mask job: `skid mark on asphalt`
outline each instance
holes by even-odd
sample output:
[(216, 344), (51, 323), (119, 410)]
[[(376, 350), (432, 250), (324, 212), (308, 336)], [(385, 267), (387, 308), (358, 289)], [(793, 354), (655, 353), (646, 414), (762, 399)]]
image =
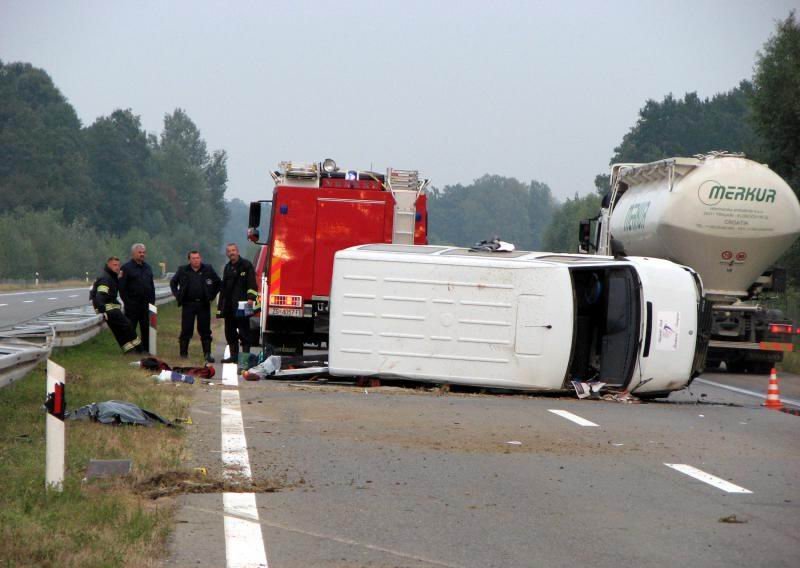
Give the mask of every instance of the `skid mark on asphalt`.
[(551, 409), (547, 410), (552, 413), (562, 417), (575, 423), (581, 426), (588, 427), (598, 427), (598, 424), (592, 422), (565, 410)]
[(665, 465), (693, 478), (713, 486), (725, 492), (732, 493), (751, 494), (752, 491), (736, 485), (725, 480), (705, 472), (692, 466), (685, 464), (675, 464), (665, 463)]
[[(224, 528), (226, 547), (226, 567), (231, 568), (268, 568), (266, 553), (259, 518), (255, 493), (231, 493), (225, 492), (223, 496)], [(222, 390), (221, 395), (221, 432), (222, 460), (225, 467), (223, 475), (229, 479), (240, 479), (244, 481), (251, 481), (252, 477), (242, 416), (240, 396), (238, 390)], [(227, 386), (237, 386), (239, 382), (236, 363), (224, 363), (223, 368), (223, 384)], [(229, 357), (229, 349), (226, 347), (225, 357)]]

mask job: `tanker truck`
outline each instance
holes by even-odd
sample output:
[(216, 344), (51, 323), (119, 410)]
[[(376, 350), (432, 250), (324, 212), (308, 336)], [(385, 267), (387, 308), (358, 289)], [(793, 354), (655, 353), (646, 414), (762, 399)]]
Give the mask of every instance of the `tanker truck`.
[(708, 302), (713, 306), (709, 312), (711, 333), (706, 368), (713, 368), (724, 362), (728, 371), (765, 373), (788, 352), (793, 350), (794, 326), (780, 310), (767, 308), (758, 301), (765, 293), (785, 291), (785, 271), (771, 266), (792, 244), (800, 231), (800, 203), (789, 185), (767, 166), (745, 158), (743, 154), (715, 152), (693, 157), (677, 157), (644, 164), (626, 163), (612, 165), (610, 191), (604, 198), (599, 216), (581, 222), (579, 238), (581, 252), (603, 255), (624, 256), (628, 255), (663, 258), (691, 267), (700, 273)]

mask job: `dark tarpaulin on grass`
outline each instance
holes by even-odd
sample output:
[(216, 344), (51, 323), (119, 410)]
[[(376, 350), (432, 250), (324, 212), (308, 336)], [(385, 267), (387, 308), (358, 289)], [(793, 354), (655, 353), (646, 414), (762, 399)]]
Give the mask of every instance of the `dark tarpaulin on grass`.
[(89, 404), (67, 414), (67, 418), (73, 420), (90, 420), (105, 424), (128, 424), (150, 426), (159, 423), (169, 426), (174, 426), (171, 422), (154, 413), (129, 402), (112, 400), (104, 402)]

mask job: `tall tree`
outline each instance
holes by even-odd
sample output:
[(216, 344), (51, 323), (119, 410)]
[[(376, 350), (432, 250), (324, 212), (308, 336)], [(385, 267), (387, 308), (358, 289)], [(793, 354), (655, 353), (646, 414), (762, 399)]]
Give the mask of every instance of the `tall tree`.
[(531, 250), (538, 247), (543, 229), (554, 203), (549, 187), (541, 182), (532, 181), (528, 186), (514, 178), (486, 174), (467, 186), (461, 184), (430, 190), (428, 206), (430, 219), (429, 242), (436, 244), (447, 244), (468, 246), (478, 241), (496, 236), (514, 243), (518, 248)]
[(81, 138), (81, 124), (72, 106), (55, 86), (47, 73), (26, 63), (4, 63), (0, 60), (0, 202), (6, 210), (22, 207), (38, 209), (50, 208), (62, 211), (68, 221), (84, 215), (94, 204), (88, 193), (90, 186), (85, 155)]
[(173, 113), (164, 115), (164, 128), (161, 135), (161, 146), (166, 147), (174, 145), (180, 148), (185, 154), (190, 163), (196, 168), (204, 169), (208, 163), (209, 157), (206, 144), (198, 128), (185, 111), (178, 107)]
[(800, 194), (800, 25), (793, 10), (785, 20), (778, 22), (776, 32), (768, 40), (758, 55), (754, 79), (754, 91), (752, 96), (753, 122), (763, 141), (764, 157), (771, 167), (789, 183), (796, 193)]
[[(690, 156), (715, 150), (741, 152), (758, 157), (759, 142), (758, 137), (749, 120), (749, 100), (753, 92), (753, 85), (747, 81), (742, 81), (737, 87), (727, 92), (701, 100), (695, 92), (688, 93), (682, 98), (676, 98), (670, 93), (662, 101), (648, 100), (640, 111), (636, 124), (625, 134), (621, 143), (614, 150), (610, 163), (644, 163), (676, 156)], [(608, 174), (604, 172), (595, 178), (595, 186), (598, 193), (603, 194), (608, 191)]]
[(571, 199), (567, 199), (555, 212), (543, 236), (543, 245), (545, 250), (556, 252), (578, 252), (578, 235), (580, 220), (596, 216), (600, 208), (600, 197), (595, 194), (588, 194), (582, 197), (577, 194)]
[(92, 220), (95, 226), (115, 234), (121, 234), (136, 226), (155, 232), (164, 230), (163, 216), (158, 216), (159, 223), (154, 223), (154, 212), (163, 210), (165, 203), (154, 190), (152, 177), (156, 174), (146, 132), (142, 129), (140, 118), (128, 109), (114, 111), (110, 116), (98, 118), (85, 132), (85, 142), (89, 158), (89, 171), (98, 196), (96, 202), (97, 213)]

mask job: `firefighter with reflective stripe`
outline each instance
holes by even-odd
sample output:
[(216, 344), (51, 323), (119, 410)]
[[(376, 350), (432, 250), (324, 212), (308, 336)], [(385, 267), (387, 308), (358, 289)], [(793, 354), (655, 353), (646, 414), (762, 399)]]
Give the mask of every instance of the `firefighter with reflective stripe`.
[(103, 315), (118, 344), (126, 353), (138, 347), (141, 343), (127, 317), (123, 314), (118, 298), (118, 290), (119, 286), (118, 275), (120, 271), (120, 261), (119, 257), (111, 256), (107, 261), (103, 271), (95, 282), (90, 295), (95, 310)]
[(194, 331), (194, 321), (197, 320), (197, 328), (200, 336), (203, 351), (206, 362), (213, 363), (214, 359), (212, 355), (212, 334), (210, 326), (210, 304), (218, 294), (221, 280), (211, 265), (202, 263), (202, 258), (198, 250), (191, 250), (187, 256), (190, 264), (180, 266), (170, 282), (172, 292), (182, 310), (181, 315), (181, 330), (179, 338), (180, 358), (188, 357), (188, 347)]
[(224, 318), (225, 335), (230, 351), (230, 356), (222, 361), (227, 363), (236, 362), (238, 358), (240, 342), (242, 352), (249, 353), (251, 344), (250, 339), (249, 318), (239, 306), (239, 302), (247, 302), (247, 306), (251, 309), (258, 296), (254, 267), (251, 262), (241, 257), (238, 245), (230, 242), (226, 247), (226, 254), (230, 261), (224, 267), (221, 291), (218, 304), (217, 317)]
[(136, 351), (149, 352), (149, 304), (155, 304), (155, 290), (152, 269), (145, 261), (146, 251), (145, 245), (141, 243), (134, 243), (131, 248), (131, 259), (122, 266), (119, 281), (120, 296), (124, 303), (125, 316), (129, 319), (135, 332), (138, 325), (141, 339), (141, 344)]

